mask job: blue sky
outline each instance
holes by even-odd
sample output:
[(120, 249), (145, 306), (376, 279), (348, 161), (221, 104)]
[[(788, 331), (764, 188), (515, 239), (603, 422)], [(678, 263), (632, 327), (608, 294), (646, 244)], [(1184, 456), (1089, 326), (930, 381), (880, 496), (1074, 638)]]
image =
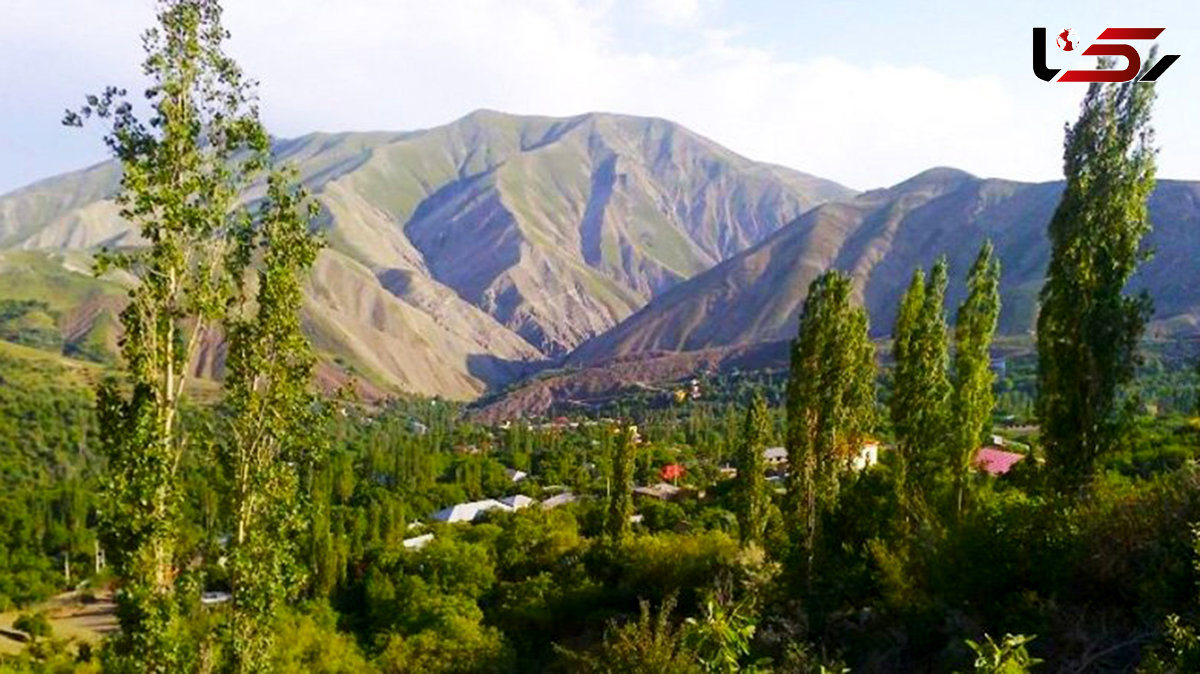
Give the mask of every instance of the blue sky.
[[(985, 176), (1041, 181), (1059, 177), (1062, 124), (1073, 117), (1084, 85), (1040, 82), (1030, 72), (1030, 27), (1071, 28), (1085, 41), (1107, 26), (1165, 26), (1161, 48), (1183, 56), (1161, 80), (1156, 111), (1161, 177), (1200, 179), (1200, 139), (1191, 131), (1200, 114), (1200, 36), (1200, 13), (1191, 2), (927, 2), (918, 4), (851, 1), (773, 2), (754, 0), (226, 0), (226, 22), (234, 35), (229, 48), (250, 74), (262, 80), (262, 109), (273, 134), (287, 137), (313, 131), (400, 130), (440, 125), (480, 107), (532, 114), (568, 115), (596, 109), (671, 118), (751, 158), (776, 162), (862, 188), (893, 184), (929, 166), (951, 165)], [(139, 88), (140, 32), (153, 20), (152, 0), (7, 0), (0, 40), (0, 192), (105, 158), (98, 131), (73, 131), (58, 126), (62, 110), (109, 83)], [(1057, 67), (1086, 67), (1086, 58), (1051, 52)]]

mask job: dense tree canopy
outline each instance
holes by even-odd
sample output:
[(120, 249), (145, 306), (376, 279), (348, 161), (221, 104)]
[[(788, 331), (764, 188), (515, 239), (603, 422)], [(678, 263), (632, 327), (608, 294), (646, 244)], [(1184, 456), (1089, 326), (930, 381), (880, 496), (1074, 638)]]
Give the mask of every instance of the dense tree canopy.
[(1090, 84), (1077, 121), (1067, 129), (1064, 144), (1065, 190), (1049, 226), (1051, 257), (1041, 292), (1037, 328), (1039, 389), (1038, 410), (1047, 456), (1059, 488), (1077, 488), (1092, 478), (1098, 457), (1112, 448), (1118, 434), (1119, 391), (1135, 374), (1138, 344), (1152, 309), (1149, 295), (1128, 296), (1124, 287), (1147, 253), (1139, 245), (1150, 227), (1146, 201), (1155, 183), (1154, 133), (1149, 121), (1156, 88), (1153, 83)]
[(799, 526), (798, 539), (811, 568), (819, 525), (822, 518), (836, 503), (841, 477), (849, 468), (873, 424), (875, 407), (875, 374), (874, 347), (868, 336), (868, 323), (865, 310), (852, 303), (850, 278), (836, 271), (829, 271), (812, 281), (800, 318), (799, 333), (793, 344), (787, 395), (787, 448), (790, 472), (788, 487), (789, 515)]

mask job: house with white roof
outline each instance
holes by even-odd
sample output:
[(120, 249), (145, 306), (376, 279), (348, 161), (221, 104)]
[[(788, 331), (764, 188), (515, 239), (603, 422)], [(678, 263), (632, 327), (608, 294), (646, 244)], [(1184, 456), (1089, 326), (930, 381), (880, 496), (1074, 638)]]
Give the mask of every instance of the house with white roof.
[(494, 499), (486, 499), (478, 501), (457, 504), (433, 513), (430, 517), (435, 521), (451, 523), (462, 522), (471, 522), (478, 518), (480, 514), (492, 510), (498, 509), (508, 512), (513, 511), (512, 507)]
[(651, 486), (638, 486), (633, 489), (633, 494), (639, 496), (651, 498), (659, 500), (669, 500), (678, 496), (682, 492), (680, 488), (669, 483), (661, 482)]
[(575, 502), (579, 499), (575, 494), (569, 491), (565, 491), (545, 499), (541, 503), (542, 509), (547, 510)]
[(433, 513), (430, 517), (435, 521), (451, 523), (475, 521), (482, 513), (494, 510), (500, 510), (506, 512), (512, 512), (526, 508), (536, 502), (533, 498), (521, 494), (517, 494), (499, 499), (487, 499), (471, 502), (457, 504)]
[(501, 502), (512, 510), (519, 510), (534, 504), (534, 499), (524, 495), (518, 494), (500, 499)]
[[(880, 448), (879, 443), (874, 440), (867, 440), (862, 445), (856, 455), (851, 458), (851, 465), (856, 470), (862, 470), (878, 463), (878, 456)], [(780, 470), (788, 464), (788, 455), (785, 447), (778, 446), (765, 448), (763, 454), (767, 469)]]
[(418, 550), (424, 547), (434, 539), (434, 533), (428, 533), (423, 535), (404, 539), (402, 542), (403, 547), (406, 549)]
[(781, 466), (788, 462), (788, 456), (786, 448), (781, 446), (769, 447), (764, 449), (763, 454), (764, 460), (768, 468), (773, 468)]

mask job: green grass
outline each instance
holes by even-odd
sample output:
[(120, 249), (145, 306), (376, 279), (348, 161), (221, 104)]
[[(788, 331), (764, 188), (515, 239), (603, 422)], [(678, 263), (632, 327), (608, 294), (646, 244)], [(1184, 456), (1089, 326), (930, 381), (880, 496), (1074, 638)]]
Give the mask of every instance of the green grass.
[(0, 253), (0, 299), (23, 300), (34, 300), (44, 302), (53, 310), (61, 312), (69, 310), (98, 295), (124, 295), (124, 288), (112, 281), (95, 277), (66, 267), (67, 262), (76, 268), (87, 269), (91, 262), (84, 256), (69, 256), (58, 253), (49, 253), (38, 251), (9, 251)]
[[(111, 362), (115, 355), (113, 351), (117, 321), (114, 307), (123, 300), (125, 288), (111, 279), (97, 278), (85, 272), (91, 265), (90, 257), (78, 254), (49, 253), (38, 251), (8, 251), (0, 254), (0, 307), (11, 309), (0, 320), (0, 339), (37, 347), (50, 352), (69, 355), (99, 362)], [(84, 306), (99, 303), (95, 315), (85, 314), (86, 324), (68, 325), (74, 312)], [(69, 341), (65, 336), (68, 332), (74, 335)]]
[(11, 385), (27, 390), (47, 390), (53, 388), (86, 388), (92, 386), (104, 372), (103, 365), (70, 358), (43, 350), (4, 341), (0, 341), (0, 380), (6, 385)]

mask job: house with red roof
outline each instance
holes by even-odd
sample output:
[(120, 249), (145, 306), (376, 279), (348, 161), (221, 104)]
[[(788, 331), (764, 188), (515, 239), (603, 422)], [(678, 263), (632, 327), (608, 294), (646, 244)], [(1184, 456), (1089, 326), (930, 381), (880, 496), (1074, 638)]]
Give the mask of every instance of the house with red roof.
[(981, 447), (977, 450), (973, 461), (973, 465), (993, 476), (1005, 475), (1018, 462), (1024, 459), (1026, 455), (1008, 451), (995, 444), (990, 444)]
[(660, 471), (660, 478), (665, 481), (669, 481), (677, 483), (678, 480), (686, 474), (686, 469), (683, 465), (676, 463), (664, 465)]

